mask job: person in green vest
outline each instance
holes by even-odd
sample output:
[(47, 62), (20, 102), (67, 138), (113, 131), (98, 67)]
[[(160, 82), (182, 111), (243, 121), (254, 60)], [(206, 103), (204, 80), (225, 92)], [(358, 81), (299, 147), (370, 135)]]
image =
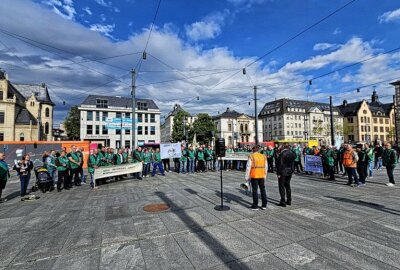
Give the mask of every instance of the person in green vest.
[(213, 169), (213, 154), (212, 147), (210, 146), (206, 147), (208, 148), (204, 148), (206, 164), (206, 171), (212, 171)]
[(194, 149), (193, 150), (193, 146), (190, 146), (188, 152), (188, 172), (190, 173), (194, 173), (195, 171), (195, 157), (196, 153)]
[(94, 179), (93, 181), (95, 171), (98, 167), (99, 169), (100, 160), (100, 156), (98, 153), (98, 149), (93, 149), (95, 150), (91, 150), (87, 161), (88, 167), (88, 172), (90, 176), (91, 180), (90, 184), (91, 188), (94, 188)]
[[(79, 186), (81, 185), (79, 175), (79, 167), (81, 163), (80, 156), (77, 152), (77, 148), (74, 144), (71, 149), (71, 152), (67, 154), (67, 156), (69, 160), (70, 173), (71, 181), (72, 179), (74, 180), (74, 184), (75, 186)], [(69, 186), (72, 187), (72, 186), (73, 185)]]
[[(144, 163), (143, 158), (142, 148), (139, 145), (132, 153), (132, 163)], [(142, 172), (137, 172), (139, 173), (134, 173), (134, 177), (140, 180), (142, 179)]]
[(98, 166), (101, 167), (101, 166), (105, 166), (106, 160), (106, 159), (105, 155), (106, 151), (104, 147), (100, 149), (97, 149), (97, 153), (99, 161), (99, 162)]
[(181, 147), (181, 152), (180, 163), (179, 168), (180, 166), (180, 173), (183, 174), (187, 172), (187, 167), (188, 151), (183, 144)]
[(391, 187), (395, 186), (395, 182), (393, 173), (395, 168), (397, 164), (397, 155), (396, 151), (392, 148), (390, 143), (385, 143), (385, 150), (383, 151), (382, 158), (382, 162), (384, 167), (385, 165), (389, 181), (389, 183), (385, 184), (390, 187)]
[(78, 168), (78, 172), (81, 184), (86, 184), (86, 178), (84, 174), (83, 166), (84, 162), (84, 157), (83, 152), (84, 154), (84, 149), (83, 147), (79, 147), (77, 150), (77, 154), (79, 155), (80, 160), (80, 164)]
[(57, 189), (58, 192), (61, 192), (61, 187), (62, 183), (64, 185), (64, 189), (68, 190), (70, 189), (70, 185), (69, 181), (70, 179), (67, 174), (68, 173), (68, 169), (69, 159), (66, 155), (65, 151), (61, 149), (60, 154), (61, 155), (57, 158), (55, 163), (57, 167), (58, 174)]
[(124, 163), (128, 163), (129, 152), (129, 148), (126, 148), (123, 152)]
[(153, 154), (153, 161), (154, 161), (152, 173), (152, 177), (154, 177), (156, 173), (157, 168), (158, 168), (161, 175), (165, 176), (165, 175), (164, 171), (160, 154), (160, 150), (158, 147), (155, 152)]
[(301, 161), (301, 150), (297, 143), (294, 143), (294, 144), (291, 151), (295, 154), (295, 156), (294, 165), (297, 172), (298, 173), (303, 172), (303, 167)]
[[(241, 169), (243, 166), (244, 162), (240, 160), (237, 160), (236, 167), (237, 170), (241, 170)], [(238, 147), (236, 152), (241, 153), (247, 152), (248, 151), (243, 148), (241, 146), (239, 149)]]
[(325, 152), (324, 154), (325, 156), (327, 172), (330, 178), (329, 179), (333, 181), (335, 180), (335, 174), (334, 176), (335, 170), (335, 164), (336, 154), (335, 150), (331, 147), (329, 146)]
[(198, 172), (204, 172), (206, 168), (205, 167), (205, 154), (202, 147), (199, 147), (196, 152), (197, 167), (196, 165), (196, 167)]
[(115, 154), (114, 153), (114, 149), (110, 148), (109, 148), (106, 154), (107, 164), (106, 166), (110, 166), (114, 165), (114, 158)]
[(268, 146), (265, 152), (265, 154), (267, 158), (268, 168), (268, 172), (274, 173), (274, 166), (275, 150), (271, 147), (273, 146)]
[[(124, 160), (123, 153), (123, 149), (121, 148), (119, 149), (118, 149), (116, 154), (113, 155), (113, 165), (121, 165), (125, 163)], [(115, 181), (119, 180), (123, 180), (123, 175), (119, 175), (114, 177)]]
[(148, 177), (150, 176), (150, 172), (151, 164), (153, 160), (153, 154), (146, 148), (143, 153), (143, 177)]
[(46, 167), (49, 173), (52, 178), (54, 186), (55, 187), (56, 187), (57, 181), (56, 175), (57, 169), (57, 167), (55, 163), (56, 156), (56, 152), (55, 150), (51, 150), (49, 154), (46, 158)]
[(366, 160), (367, 164), (366, 169), (367, 170), (366, 174), (368, 177), (369, 178), (373, 178), (373, 171), (375, 159), (374, 149), (367, 144), (364, 145), (364, 149), (366, 156)]
[(2, 198), (2, 193), (6, 186), (7, 182), (10, 177), (10, 175), (8, 165), (5, 161), (5, 155), (4, 153), (0, 153), (0, 204), (8, 200), (4, 198)]
[[(233, 170), (233, 160), (226, 160), (225, 167), (226, 170)], [(233, 153), (234, 151), (232, 146), (230, 144), (226, 150), (226, 153)]]

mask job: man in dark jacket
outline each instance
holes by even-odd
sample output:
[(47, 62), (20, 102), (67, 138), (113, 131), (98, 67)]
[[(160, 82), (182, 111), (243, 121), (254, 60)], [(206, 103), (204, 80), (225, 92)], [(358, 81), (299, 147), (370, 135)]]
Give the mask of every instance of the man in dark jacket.
[[(290, 183), (294, 169), (294, 162), (296, 157), (294, 153), (288, 149), (290, 148), (289, 143), (285, 143), (282, 150), (279, 155), (277, 161), (277, 172), (279, 188), (280, 196), (281, 197), (280, 201), (279, 206), (286, 207), (286, 205), (291, 205), (291, 190)], [(286, 196), (286, 201), (285, 199)]]
[(386, 184), (386, 185), (391, 187), (395, 186), (394, 176), (393, 174), (395, 166), (396, 168), (397, 162), (397, 155), (395, 150), (393, 149), (392, 148), (390, 143), (386, 143), (385, 145), (385, 149), (382, 156), (383, 165), (386, 167), (387, 173), (389, 179), (389, 183)]

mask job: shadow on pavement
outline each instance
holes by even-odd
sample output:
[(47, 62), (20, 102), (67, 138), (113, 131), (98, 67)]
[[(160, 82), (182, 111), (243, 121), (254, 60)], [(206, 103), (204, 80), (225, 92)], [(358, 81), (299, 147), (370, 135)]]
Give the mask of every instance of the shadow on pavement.
[(387, 213), (400, 216), (400, 211), (395, 209), (385, 207), (384, 205), (377, 204), (372, 202), (368, 202), (360, 200), (354, 200), (346, 198), (335, 197), (331, 196), (327, 196), (325, 197), (330, 198), (340, 202), (343, 202), (357, 205), (362, 206), (369, 207)]
[[(203, 230), (201, 232), (204, 236), (197, 238), (202, 241), (214, 254), (216, 256), (226, 263), (239, 260), (235, 255), (231, 252), (221, 243), (209, 233)], [(199, 224), (184, 211), (177, 211), (173, 212), (189, 227), (193, 226), (193, 224)], [(172, 208), (179, 208), (165, 193), (161, 192), (154, 193), (167, 204)], [(245, 265), (241, 265), (241, 269), (250, 270), (250, 268)], [(232, 259), (230, 261), (226, 261), (226, 255)]]

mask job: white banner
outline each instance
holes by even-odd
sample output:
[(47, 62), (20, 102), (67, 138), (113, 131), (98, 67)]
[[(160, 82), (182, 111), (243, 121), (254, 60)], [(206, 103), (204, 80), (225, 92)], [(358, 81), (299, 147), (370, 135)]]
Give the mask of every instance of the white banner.
[(162, 143), (161, 145), (160, 143), (160, 153), (161, 159), (174, 158), (180, 158), (181, 156), (181, 144), (179, 143), (165, 143), (167, 144)]
[(140, 172), (142, 171), (142, 163), (129, 163), (125, 164), (110, 166), (100, 167), (96, 169), (95, 168), (94, 179), (94, 180), (98, 179), (103, 178), (121, 175)]
[(248, 152), (226, 152), (225, 157), (222, 157), (222, 160), (230, 160), (243, 161), (247, 161), (249, 156), (252, 153)]

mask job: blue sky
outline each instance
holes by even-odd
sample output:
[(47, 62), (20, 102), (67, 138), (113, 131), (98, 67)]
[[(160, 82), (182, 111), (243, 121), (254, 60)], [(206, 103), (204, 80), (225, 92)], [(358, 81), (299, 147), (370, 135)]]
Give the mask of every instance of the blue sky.
[[(384, 80), (399, 78), (400, 50), (387, 55), (382, 53), (400, 46), (400, 1), (358, 0), (248, 68), (246, 77), (238, 70), (350, 1), (290, 0), (162, 0), (147, 49), (148, 57), (138, 66), (141, 54), (131, 55), (143, 51), (149, 35), (149, 31), (159, 0), (1, 0), (0, 6), (0, 67), (6, 70), (12, 81), (36, 83), (45, 82), (50, 85), (52, 97), (57, 104), (57, 123), (62, 120), (70, 106), (80, 103), (88, 92), (96, 94), (128, 95), (130, 80), (128, 71), (136, 65), (138, 72), (138, 97), (154, 99), (165, 115), (175, 103), (186, 103), (184, 107), (192, 113), (205, 112), (212, 114), (224, 111), (228, 106), (242, 112), (252, 113), (252, 107), (247, 105), (252, 96), (251, 86), (256, 85), (260, 88), (260, 110), (263, 103), (282, 97), (328, 101), (328, 96), (333, 95), (337, 105), (345, 98), (351, 101), (370, 97), (374, 85), (384, 101), (389, 102), (394, 91)], [(311, 87), (306, 83), (309, 79), (368, 58), (374, 58), (361, 64), (313, 81)], [(105, 58), (116, 55), (126, 55), (100, 61), (115, 67), (96, 62), (74, 63), (92, 59)], [(17, 39), (13, 34), (27, 38), (36, 46)], [(358, 93), (355, 88), (369, 84)], [(195, 96), (200, 96), (200, 101), (192, 100)]]

